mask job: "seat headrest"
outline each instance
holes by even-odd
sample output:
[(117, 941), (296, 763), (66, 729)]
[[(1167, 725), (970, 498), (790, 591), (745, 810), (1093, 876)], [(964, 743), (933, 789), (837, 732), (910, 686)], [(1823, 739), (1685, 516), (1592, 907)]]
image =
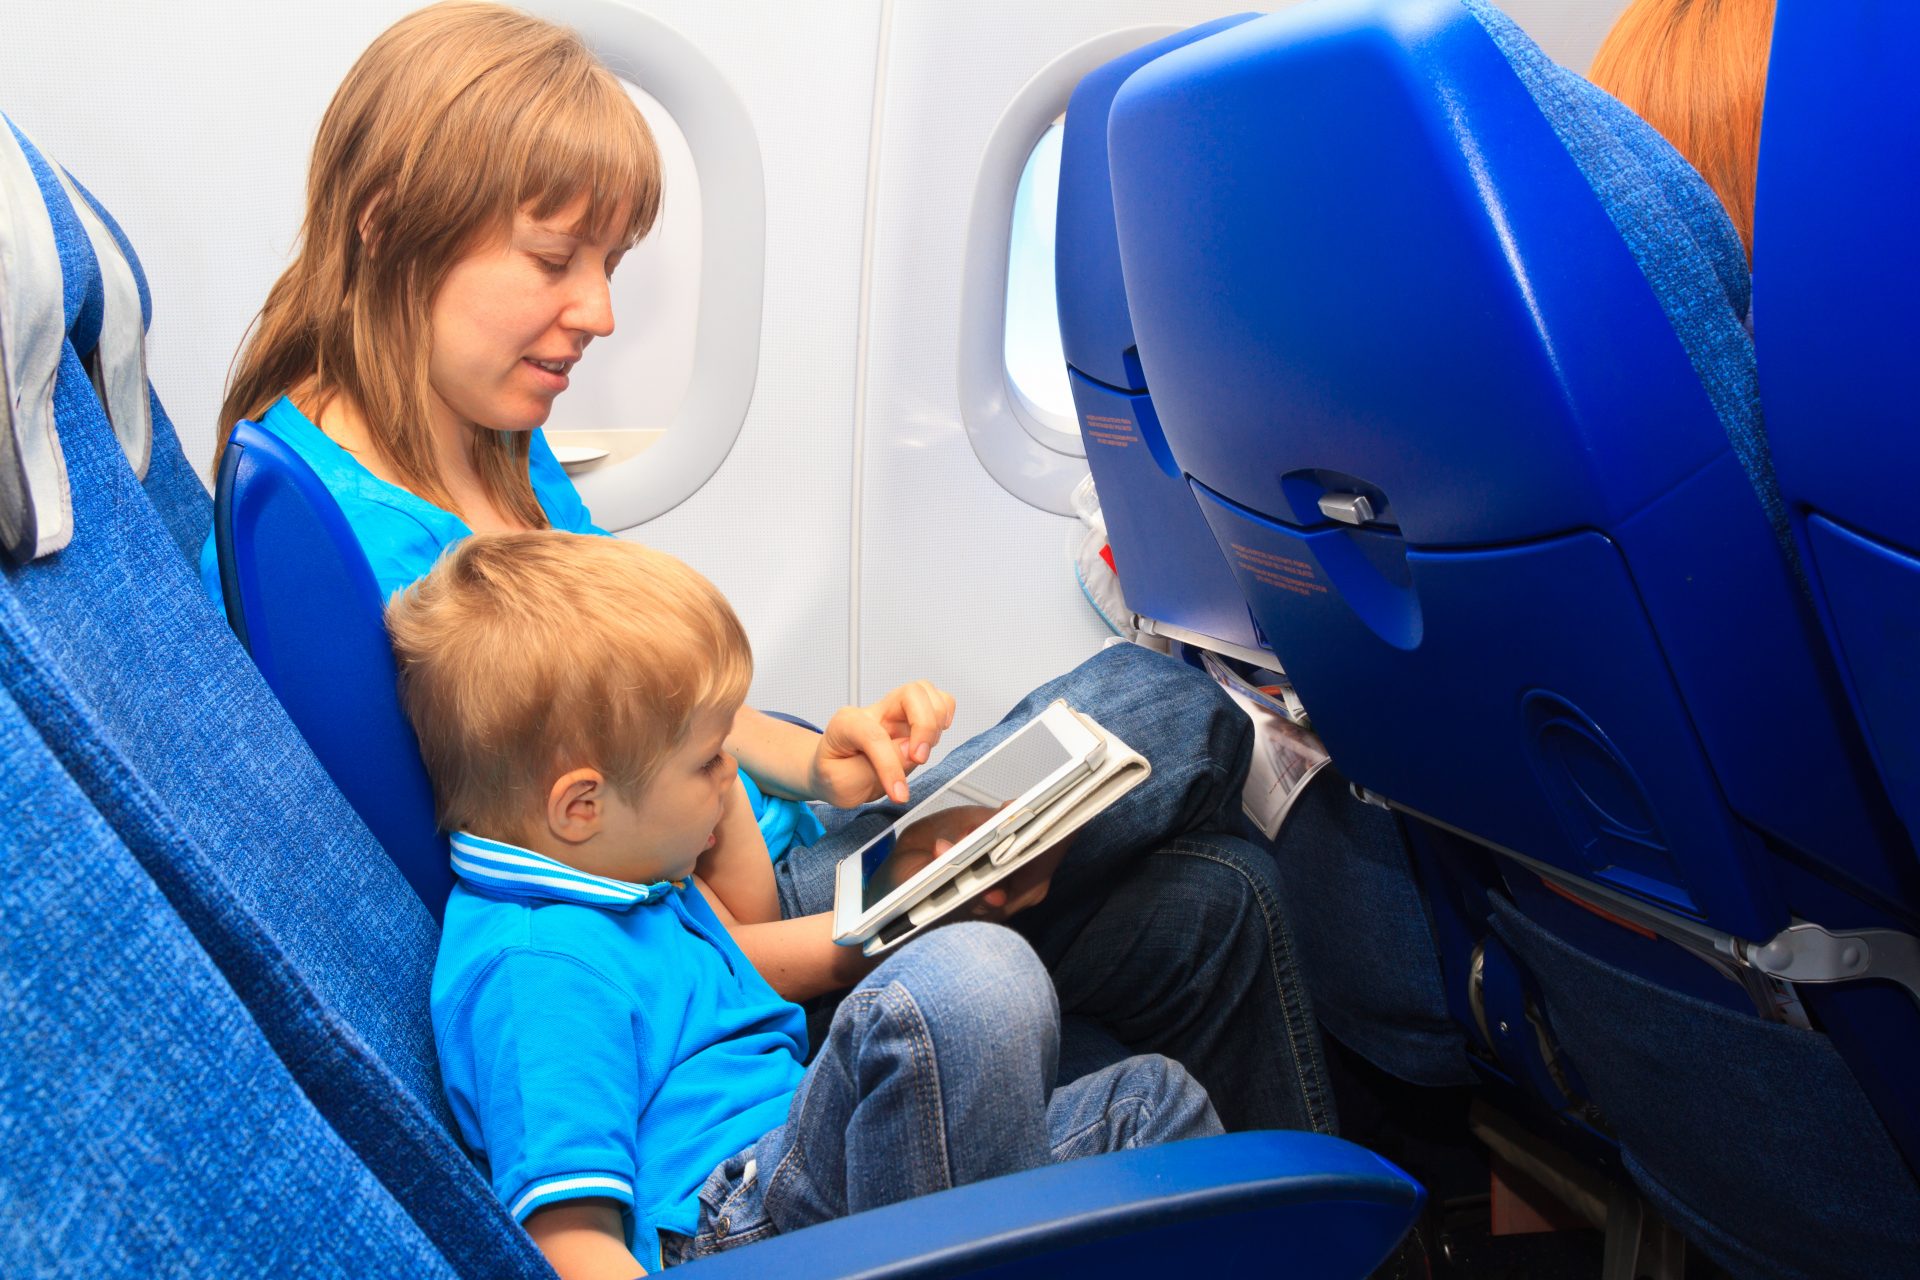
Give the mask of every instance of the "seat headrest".
[(0, 373), (5, 379), (6, 438), (0, 445), (0, 539), (13, 559), (28, 560), (57, 551), (72, 535), (71, 505), (54, 408), (54, 390), (64, 349), (70, 345), (80, 359), (136, 476), (144, 480), (151, 460), (153, 425), (144, 341), (151, 301), (142, 269), (123, 232), (87, 190), (43, 154), (10, 119), (0, 141), (0, 280)]
[(1615, 102), (1553, 65), (1515, 26), (1480, 0), (1319, 0), (1245, 23), (1157, 59), (1132, 75), (1115, 95), (1108, 136), (1121, 255), (1139, 353), (1175, 454), (1189, 474), (1227, 500), (1274, 518), (1323, 523), (1313, 495), (1329, 487), (1377, 490), (1410, 545), (1497, 545), (1615, 524), (1734, 447), (1759, 490), (1771, 479), (1759, 426), (1751, 343), (1742, 325), (1744, 256), (1714, 197), (1671, 148)]
[[(62, 549), (71, 538), (73, 521), (65, 464), (55, 423), (53, 393), (70, 319), (56, 232), (33, 165), (41, 160), (7, 120), (8, 129), (0, 129), (0, 415), (0, 543), (9, 557), (21, 563)], [(78, 312), (77, 295), (71, 315)]]

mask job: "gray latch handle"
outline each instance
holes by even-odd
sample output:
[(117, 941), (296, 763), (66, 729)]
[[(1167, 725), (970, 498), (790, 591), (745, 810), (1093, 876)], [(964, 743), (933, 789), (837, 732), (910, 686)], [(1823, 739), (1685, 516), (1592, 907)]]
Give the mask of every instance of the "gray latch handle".
[(1318, 498), (1318, 506), (1323, 515), (1332, 520), (1355, 526), (1365, 525), (1374, 519), (1375, 513), (1369, 498), (1363, 494), (1325, 493)]

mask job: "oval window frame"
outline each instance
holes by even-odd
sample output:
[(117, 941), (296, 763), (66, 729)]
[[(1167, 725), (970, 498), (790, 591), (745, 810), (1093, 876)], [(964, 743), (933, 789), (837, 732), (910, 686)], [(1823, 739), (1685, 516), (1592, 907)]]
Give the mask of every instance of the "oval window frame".
[(1029, 159), (1046, 129), (1065, 112), (1073, 90), (1083, 76), (1116, 57), (1184, 29), (1174, 24), (1149, 24), (1114, 30), (1075, 45), (1042, 67), (1011, 100), (989, 137), (980, 165), (969, 213), (963, 268), (958, 358), (958, 387), (962, 419), (977, 458), (1000, 486), (1029, 505), (1060, 515), (1072, 515), (1070, 493), (1089, 472), (1083, 452), (1067, 453), (1041, 442), (1060, 435), (1050, 424), (1029, 419), (1010, 383), (1004, 357), (1006, 297), (1014, 198)]
[(699, 304), (691, 377), (678, 412), (658, 441), (632, 457), (596, 466), (575, 479), (596, 523), (614, 532), (634, 528), (679, 506), (708, 482), (726, 460), (744, 424), (755, 390), (764, 298), (766, 235), (765, 177), (757, 135), (743, 99), (709, 58), (690, 40), (658, 18), (613, 0), (531, 0), (528, 9), (575, 30), (616, 75), (648, 92), (676, 120), (691, 150), (702, 192)]

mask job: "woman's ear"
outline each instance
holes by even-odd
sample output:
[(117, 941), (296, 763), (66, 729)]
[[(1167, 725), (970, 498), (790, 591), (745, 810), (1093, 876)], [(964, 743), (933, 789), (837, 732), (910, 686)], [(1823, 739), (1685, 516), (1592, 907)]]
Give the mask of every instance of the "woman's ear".
[(598, 834), (604, 822), (607, 781), (599, 771), (591, 768), (578, 768), (563, 774), (551, 784), (546, 804), (545, 819), (549, 832), (558, 840), (571, 845), (581, 844)]
[(383, 188), (370, 196), (362, 206), (356, 219), (356, 230), (363, 249), (371, 253), (377, 244), (377, 237), (374, 232), (375, 219), (386, 197), (386, 192)]

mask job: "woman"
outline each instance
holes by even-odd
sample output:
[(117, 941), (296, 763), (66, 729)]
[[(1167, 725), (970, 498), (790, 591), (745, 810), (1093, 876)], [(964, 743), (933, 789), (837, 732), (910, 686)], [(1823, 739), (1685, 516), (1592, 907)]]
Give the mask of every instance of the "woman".
[(1758, 152), (1775, 0), (1636, 0), (1620, 16), (1597, 52), (1587, 78), (1622, 102), (1661, 133), (1700, 174), (1719, 197), (1751, 259)]
[[(306, 219), (296, 259), (273, 288), (237, 365), (222, 412), (222, 446), (235, 420), (251, 417), (303, 455), (335, 496), (388, 594), (425, 573), (443, 548), (472, 530), (552, 527), (599, 533), (538, 430), (591, 341), (613, 329), (607, 279), (625, 250), (650, 229), (662, 196), (653, 139), (623, 89), (570, 32), (494, 4), (451, 3), (416, 12), (379, 37), (350, 72), (322, 121), (310, 170)], [(1294, 968), (1271, 857), (1209, 827), (1235, 808), (1248, 757), (1246, 719), (1201, 676), (1156, 654), (1122, 646), (1035, 692), (1001, 725), (955, 751), (919, 784), (924, 794), (1054, 697), (1065, 697), (1153, 758), (1154, 778), (1084, 830), (1047, 885), (1028, 885), (1003, 911), (1037, 901), (1014, 922), (1047, 961), (1075, 1033), (1063, 1053), (1063, 1080), (1138, 1048), (1179, 1057), (1210, 1090), (1228, 1127), (1332, 1127), (1331, 1101), (1315, 1027)], [(783, 994), (801, 999), (845, 988), (864, 968), (860, 957), (829, 939), (834, 864), (890, 816), (863, 813), (828, 837), (800, 800), (842, 807), (908, 797), (906, 774), (925, 761), (952, 719), (953, 699), (924, 680), (835, 715), (822, 735), (743, 710), (729, 740), (778, 870), (778, 903), (737, 935), (744, 951)], [(210, 593), (219, 598), (210, 547), (202, 559)]]

